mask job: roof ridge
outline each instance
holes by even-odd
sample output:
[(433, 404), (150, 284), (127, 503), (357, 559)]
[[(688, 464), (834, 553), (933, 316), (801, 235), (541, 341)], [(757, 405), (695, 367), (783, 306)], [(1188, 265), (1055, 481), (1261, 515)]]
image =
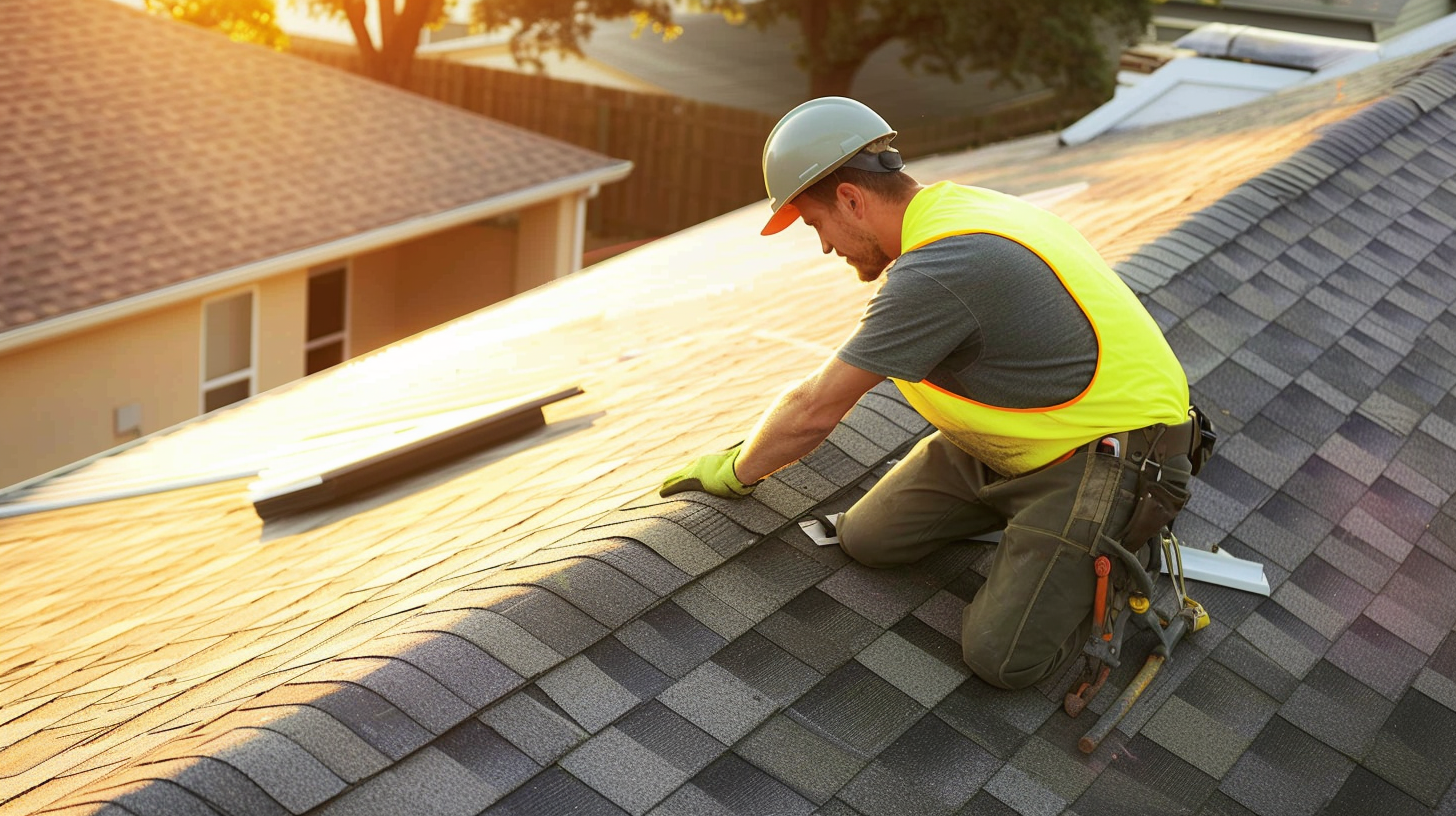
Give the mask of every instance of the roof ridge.
[(1213, 248), (1190, 254), (1189, 248), (1207, 246), (1207, 242), (1198, 240), (1198, 233), (1226, 232), (1229, 226), (1241, 225), (1243, 234), (1284, 205), (1307, 193), (1394, 136), (1417, 119), (1456, 96), (1456, 46), (1442, 49), (1394, 84), (1390, 93), (1341, 121), (1329, 125), (1313, 142), (1238, 186), (1216, 202), (1188, 217), (1184, 222), (1146, 244), (1115, 265), (1117, 273), (1131, 281), (1135, 290), (1144, 296), (1207, 257)]

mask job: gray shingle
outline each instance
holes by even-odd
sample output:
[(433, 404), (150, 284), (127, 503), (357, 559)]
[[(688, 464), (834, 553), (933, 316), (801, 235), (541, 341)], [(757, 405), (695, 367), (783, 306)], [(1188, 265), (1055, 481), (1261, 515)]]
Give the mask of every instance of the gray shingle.
[(919, 648), (891, 630), (862, 650), (855, 659), (927, 708), (933, 708), (964, 681), (969, 672), (949, 666), (939, 658)]
[(564, 659), (561, 655), (512, 620), (491, 610), (479, 609), (461, 609), (422, 615), (411, 623), (420, 630), (448, 632), (465, 638), (523, 677), (533, 677)]
[(816, 588), (809, 588), (759, 624), (756, 629), (795, 656), (821, 673), (828, 673), (842, 665), (879, 635), (880, 628)]
[(640, 702), (638, 697), (607, 674), (584, 655), (580, 655), (567, 661), (538, 680), (537, 685), (577, 723), (594, 734)]
[(1328, 816), (1362, 816), (1378, 812), (1384, 816), (1425, 816), (1429, 810), (1404, 792), (1362, 767), (1356, 767), (1323, 812)]
[(1416, 691), (1410, 691), (1403, 696), (1378, 734), (1364, 765), (1426, 805), (1434, 807), (1456, 778), (1456, 713)]
[(970, 800), (1001, 765), (997, 759), (934, 715), (922, 719), (865, 767), (837, 796), (867, 816), (897, 816), (904, 813), (933, 814), (953, 813)]
[(499, 799), (500, 793), (447, 755), (430, 745), (318, 810), (320, 816), (381, 816), (426, 810), (431, 816), (472, 816)]
[(668, 601), (651, 609), (616, 633), (616, 638), (671, 677), (681, 678), (728, 642), (673, 602)]
[(1328, 661), (1391, 700), (1397, 700), (1419, 670), (1426, 658), (1425, 654), (1363, 615), (1331, 646), (1327, 654)]
[(104, 791), (104, 795), (111, 798), (116, 807), (136, 816), (215, 816), (215, 811), (204, 802), (185, 789), (165, 781), (148, 782), (138, 781)]
[(561, 767), (630, 813), (639, 816), (665, 798), (688, 779), (689, 774), (652, 751), (642, 746), (615, 728), (607, 728), (560, 760)]
[(1219, 789), (1261, 816), (1291, 816), (1318, 813), (1343, 783), (1353, 766), (1352, 762), (1281, 718), (1275, 717), (1224, 778)]
[(232, 811), (269, 816), (283, 816), (288, 812), (254, 782), (236, 768), (210, 757), (189, 757), (148, 764), (137, 770), (161, 778), (165, 778), (186, 789), (221, 813)]
[(341, 792), (346, 784), (309, 753), (281, 734), (265, 729), (240, 728), (229, 731), (205, 744), (208, 754), (244, 773), (273, 798), (293, 813), (300, 813)]
[(652, 751), (689, 775), (696, 773), (724, 752), (725, 746), (692, 723), (666, 707), (660, 701), (654, 700), (637, 707), (612, 726), (645, 748)]
[(736, 677), (780, 706), (789, 704), (818, 682), (823, 676), (757, 632), (750, 631), (728, 644), (713, 657), (712, 662), (727, 670)]
[(586, 738), (587, 733), (554, 705), (549, 705), (529, 694), (529, 689), (511, 695), (480, 715), (479, 719), (491, 727), (539, 765), (549, 765)]
[(353, 650), (353, 654), (377, 657), (393, 655), (425, 673), (458, 697), (477, 709), (484, 707), (523, 682), (519, 675), (465, 638), (451, 634), (406, 633), (377, 638), (365, 648)]
[(1141, 730), (1140, 734), (1180, 757), (1214, 778), (1222, 778), (1253, 740), (1239, 734), (1226, 724), (1185, 701), (1181, 696), (1175, 695), (1167, 699)]
[(693, 785), (739, 816), (754, 816), (771, 813), (786, 816), (807, 815), (815, 809), (814, 804), (732, 752), (725, 754), (693, 778)]
[(494, 588), (456, 592), (446, 598), (450, 609), (485, 609), (504, 616), (556, 653), (564, 657), (573, 655), (605, 635), (609, 630), (587, 614), (551, 592), (535, 586), (502, 586)]
[(1358, 761), (1364, 757), (1379, 728), (1394, 705), (1326, 661), (1320, 661), (1279, 710), (1280, 716), (1339, 751)]
[(808, 729), (789, 716), (778, 714), (770, 718), (751, 734), (744, 738), (734, 749), (740, 756), (817, 804), (824, 804), (865, 766), (866, 760), (851, 753), (830, 740)]
[(496, 731), (475, 718), (470, 718), (437, 740), (432, 746), (475, 775), (491, 789), (501, 794), (511, 791), (541, 770), (541, 766), (513, 745)]
[(537, 816), (541, 814), (572, 814), (576, 816), (625, 816), (626, 812), (579, 780), (559, 768), (552, 766), (483, 812), (480, 816)]
[(1119, 755), (1114, 764), (1103, 771), (1072, 807), (1079, 814), (1118, 813), (1142, 813), (1153, 814), (1196, 813), (1199, 807), (1215, 790), (1217, 781), (1159, 745), (1139, 736), (1130, 742), (1125, 753)]
[(367, 742), (359, 735), (321, 709), (305, 705), (262, 709), (258, 712), (268, 718), (258, 720), (258, 725), (283, 734), (306, 750), (346, 782), (356, 782), (381, 770), (390, 763), (390, 759)]
[(776, 704), (768, 697), (712, 661), (703, 664), (662, 693), (658, 699), (666, 706), (698, 726), (723, 743), (731, 745), (750, 732), (776, 710)]
[(441, 734), (472, 714), (475, 709), (424, 672), (403, 660), (380, 658), (349, 658), (332, 661), (305, 675), (304, 679), (323, 679), (356, 683), (375, 692), (433, 733)]
[(592, 558), (575, 557), (548, 564), (506, 569), (482, 582), (479, 587), (505, 587), (532, 586), (541, 588), (557, 595), (607, 627), (618, 627), (647, 608), (659, 597), (618, 570)]
[(672, 683), (672, 679), (621, 643), (616, 637), (608, 637), (588, 648), (582, 655), (619, 685), (627, 690), (640, 700), (648, 700)]
[(393, 760), (398, 760), (429, 741), (431, 733), (375, 692), (354, 683), (295, 683), (278, 688), (245, 705), (243, 709), (285, 705), (308, 705), (319, 709), (347, 727), (373, 748)]
[(925, 708), (856, 661), (851, 661), (828, 676), (793, 705), (790, 710), (800, 721), (865, 757), (875, 756), (896, 739), (926, 712)]

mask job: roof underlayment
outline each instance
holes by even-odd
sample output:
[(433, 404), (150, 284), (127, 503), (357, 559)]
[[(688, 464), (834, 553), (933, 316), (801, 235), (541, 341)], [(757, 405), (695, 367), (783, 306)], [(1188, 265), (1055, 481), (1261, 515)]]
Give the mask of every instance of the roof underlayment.
[[(0, 521), (7, 602), (0, 624), (0, 811), (127, 814), (749, 814), (1456, 813), (1456, 63), (1446, 56), (1406, 61), (1225, 117), (1186, 122), (995, 166), (992, 153), (967, 154), (957, 178), (1049, 188), (1083, 179), (1087, 186), (1056, 205), (1114, 259), (1163, 327), (1224, 437), (1178, 526), (1185, 542), (1264, 562), (1273, 597), (1195, 586), (1214, 623), (1189, 639), (1120, 727), (1089, 757), (1075, 747), (1088, 724), (1059, 710), (1069, 676), (1010, 693), (971, 679), (959, 660), (958, 612), (980, 586), (993, 544), (967, 542), (905, 569), (869, 570), (809, 541), (793, 521), (808, 510), (844, 508), (927, 426), (886, 387), (871, 391), (821, 448), (738, 503), (694, 494), (658, 500), (655, 479), (690, 454), (732, 441), (785, 379), (810, 369), (851, 326), (868, 293), (802, 234), (746, 243), (762, 212), (735, 213), (338, 370), (179, 429), (199, 444), (307, 408), (318, 413), (372, 381), (383, 396), (391, 372), (454, 371), (488, 389), (548, 386), (573, 371), (586, 393), (549, 412), (542, 432), (344, 506), (263, 525), (235, 481)], [(550, 336), (501, 337), (495, 327), (532, 321)], [(1141, 660), (1138, 652), (1111, 679), (1119, 687)]]

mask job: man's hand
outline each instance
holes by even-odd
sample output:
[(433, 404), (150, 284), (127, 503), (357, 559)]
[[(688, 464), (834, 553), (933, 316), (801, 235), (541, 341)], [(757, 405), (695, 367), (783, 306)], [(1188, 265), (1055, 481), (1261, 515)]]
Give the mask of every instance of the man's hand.
[(670, 476), (664, 482), (658, 494), (664, 498), (677, 493), (696, 490), (725, 498), (742, 498), (752, 493), (755, 485), (745, 485), (738, 477), (734, 469), (734, 465), (742, 446), (741, 442), (726, 450), (702, 456)]

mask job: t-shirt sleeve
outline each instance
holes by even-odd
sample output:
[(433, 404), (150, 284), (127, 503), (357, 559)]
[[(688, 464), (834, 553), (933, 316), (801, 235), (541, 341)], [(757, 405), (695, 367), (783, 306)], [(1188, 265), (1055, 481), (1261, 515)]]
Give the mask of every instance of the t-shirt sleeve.
[(959, 297), (936, 280), (913, 268), (892, 269), (881, 290), (871, 299), (857, 329), (836, 353), (842, 362), (882, 375), (916, 383), (928, 377), (935, 367), (980, 330), (972, 314)]

